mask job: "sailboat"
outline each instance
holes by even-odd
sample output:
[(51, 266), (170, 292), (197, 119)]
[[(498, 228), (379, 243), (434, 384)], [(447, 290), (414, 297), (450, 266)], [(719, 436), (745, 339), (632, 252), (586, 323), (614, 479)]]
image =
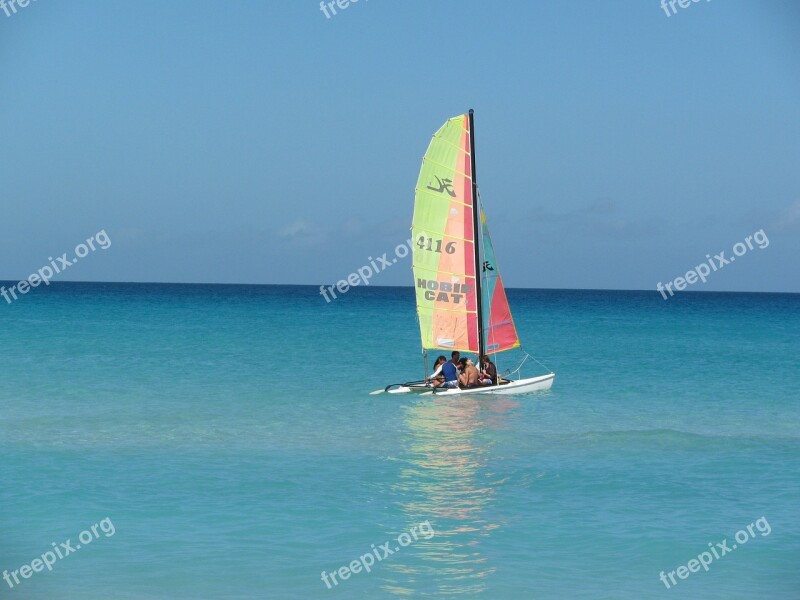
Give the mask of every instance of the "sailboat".
[(432, 350), (457, 351), (463, 354), (492, 355), (521, 347), (510, 309), (478, 192), (475, 164), (474, 111), (451, 118), (434, 134), (423, 160), (416, 188), (412, 230), (412, 251), (417, 309), (425, 367), (426, 379), (402, 384), (393, 384), (372, 393), (468, 394), (519, 394), (548, 389), (553, 385), (554, 372), (528, 378), (521, 378), (521, 365), (531, 356), (527, 354), (518, 368), (498, 375), (498, 384), (467, 389), (434, 387), (428, 382), (427, 353)]

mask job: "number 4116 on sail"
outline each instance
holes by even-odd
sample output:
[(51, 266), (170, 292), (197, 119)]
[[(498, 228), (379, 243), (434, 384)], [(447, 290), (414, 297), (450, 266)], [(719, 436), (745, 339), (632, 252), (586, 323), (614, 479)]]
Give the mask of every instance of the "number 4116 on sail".
[[(431, 251), (441, 253), (442, 251), (442, 239), (436, 240), (429, 237), (420, 236), (416, 241), (416, 245), (422, 250)], [(445, 253), (450, 254), (455, 253), (456, 249), (455, 247), (456, 243), (451, 241), (444, 246)]]

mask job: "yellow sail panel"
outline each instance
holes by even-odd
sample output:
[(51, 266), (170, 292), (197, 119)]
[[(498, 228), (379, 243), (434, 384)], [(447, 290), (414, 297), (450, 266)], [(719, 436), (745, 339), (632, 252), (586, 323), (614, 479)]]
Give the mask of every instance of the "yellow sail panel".
[(466, 114), (448, 120), (434, 135), (424, 157), (416, 189), (414, 214), (412, 223), (413, 259), (417, 307), (423, 349), (448, 349), (478, 352), (477, 298), (475, 280), (475, 260), (473, 220), (473, 202), (469, 119)]

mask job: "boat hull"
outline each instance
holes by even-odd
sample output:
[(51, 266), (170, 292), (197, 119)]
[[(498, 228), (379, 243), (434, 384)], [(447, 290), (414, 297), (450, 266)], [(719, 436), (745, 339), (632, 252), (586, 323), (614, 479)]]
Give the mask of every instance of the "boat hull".
[(449, 396), (454, 395), (486, 395), (491, 394), (500, 395), (523, 394), (551, 389), (555, 376), (554, 372), (546, 375), (511, 381), (510, 383), (497, 386), (464, 389), (456, 388), (438, 388), (434, 390), (428, 387), (410, 387), (404, 386), (393, 389), (387, 392), (393, 394), (402, 394), (413, 393), (423, 395)]

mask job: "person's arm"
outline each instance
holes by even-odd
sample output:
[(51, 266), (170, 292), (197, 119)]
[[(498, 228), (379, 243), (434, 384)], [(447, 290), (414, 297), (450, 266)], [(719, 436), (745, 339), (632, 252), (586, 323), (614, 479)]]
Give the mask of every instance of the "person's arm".
[(430, 378), (434, 378), (441, 374), (443, 365), (439, 365), (439, 366), (432, 374)]

